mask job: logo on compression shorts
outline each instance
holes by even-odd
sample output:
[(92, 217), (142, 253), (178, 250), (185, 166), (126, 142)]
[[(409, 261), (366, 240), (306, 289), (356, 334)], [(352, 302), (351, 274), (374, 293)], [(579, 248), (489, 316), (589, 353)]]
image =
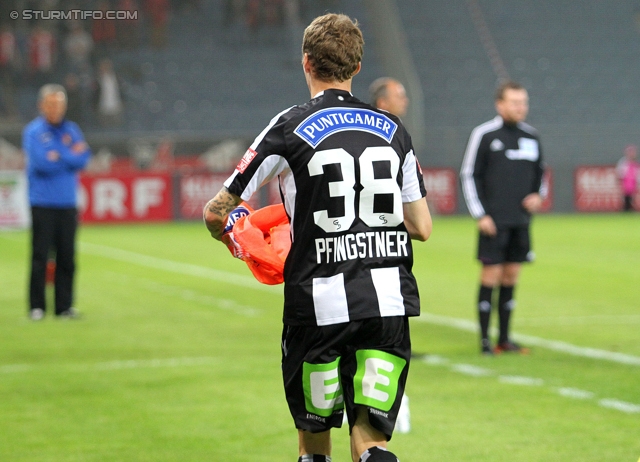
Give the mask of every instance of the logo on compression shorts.
[(329, 136), (339, 132), (351, 130), (368, 132), (378, 136), (390, 143), (397, 129), (398, 125), (385, 115), (368, 109), (334, 107), (322, 110), (311, 115), (296, 127), (294, 133), (314, 148)]

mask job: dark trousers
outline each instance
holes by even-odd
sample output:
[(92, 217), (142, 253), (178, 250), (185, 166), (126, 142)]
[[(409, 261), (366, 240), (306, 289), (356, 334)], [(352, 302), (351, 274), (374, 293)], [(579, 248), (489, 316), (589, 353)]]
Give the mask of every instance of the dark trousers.
[(632, 211), (633, 209), (633, 196), (631, 195), (624, 195), (624, 201), (623, 210), (626, 211)]
[(45, 291), (45, 283), (47, 263), (50, 251), (54, 251), (56, 264), (55, 279), (55, 315), (59, 314), (71, 308), (73, 296), (73, 285), (75, 269), (75, 239), (77, 228), (77, 212), (75, 208), (58, 209), (41, 207), (32, 207), (32, 249), (30, 287), (30, 308), (41, 308), (46, 310)]

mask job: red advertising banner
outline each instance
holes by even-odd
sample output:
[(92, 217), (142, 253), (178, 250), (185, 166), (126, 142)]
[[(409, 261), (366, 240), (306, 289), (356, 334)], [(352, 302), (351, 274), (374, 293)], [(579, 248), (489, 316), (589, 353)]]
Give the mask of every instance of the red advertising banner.
[(173, 219), (171, 181), (171, 175), (167, 173), (131, 173), (129, 174), (103, 175), (82, 175), (80, 179), (79, 208), (81, 219), (84, 223), (99, 222), (128, 222), (151, 221), (168, 221)]
[(554, 184), (553, 183), (554, 178), (552, 169), (546, 167), (542, 181), (542, 188), (546, 194), (542, 201), (540, 212), (548, 212), (552, 209), (553, 205)]
[(583, 212), (619, 211), (622, 207), (622, 197), (618, 178), (616, 172), (615, 166), (581, 166), (576, 169), (574, 175), (574, 201), (576, 210)]
[(453, 168), (423, 168), (422, 171), (427, 193), (427, 199), (432, 212), (440, 214), (452, 214), (456, 212), (457, 206), (457, 182), (458, 174)]
[(203, 209), (207, 202), (219, 192), (228, 176), (227, 174), (217, 174), (204, 173), (200, 174), (182, 174), (179, 181), (179, 194), (180, 198), (179, 205), (179, 216), (184, 219), (202, 219), (203, 213)]
[[(230, 176), (230, 173), (185, 173), (180, 176), (179, 181), (179, 217), (183, 219), (202, 219), (204, 205), (218, 193), (223, 186), (224, 181)], [(260, 193), (256, 193), (249, 202), (252, 207), (256, 209), (260, 207)]]

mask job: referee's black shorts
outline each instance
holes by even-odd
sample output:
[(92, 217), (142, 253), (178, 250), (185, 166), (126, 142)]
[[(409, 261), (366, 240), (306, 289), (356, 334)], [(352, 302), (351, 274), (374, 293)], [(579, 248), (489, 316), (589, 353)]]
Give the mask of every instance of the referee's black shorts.
[(532, 258), (529, 226), (498, 226), (496, 236), (488, 236), (479, 232), (477, 259), (484, 265), (492, 265), (506, 263), (520, 263), (530, 261)]
[(345, 409), (351, 431), (355, 421), (357, 405), (367, 409), (370, 424), (391, 439), (406, 382), (411, 352), (408, 317), (397, 316), (374, 318), (327, 326), (284, 326), (282, 338), (282, 367), (285, 392), (289, 408), (297, 428), (315, 433), (342, 426)]

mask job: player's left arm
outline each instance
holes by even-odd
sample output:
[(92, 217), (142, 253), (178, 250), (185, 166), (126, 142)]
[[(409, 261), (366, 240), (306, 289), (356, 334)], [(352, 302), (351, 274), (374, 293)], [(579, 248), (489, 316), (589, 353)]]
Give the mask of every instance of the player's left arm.
[(532, 192), (525, 197), (522, 202), (522, 206), (531, 214), (538, 212), (542, 206), (543, 198), (543, 181), (545, 168), (542, 156), (542, 149), (538, 139), (538, 157), (535, 163), (535, 167), (536, 171), (532, 189)]
[(239, 205), (243, 201), (240, 197), (233, 194), (224, 186), (206, 205), (203, 211), (204, 222), (212, 237), (221, 241), (229, 213)]

